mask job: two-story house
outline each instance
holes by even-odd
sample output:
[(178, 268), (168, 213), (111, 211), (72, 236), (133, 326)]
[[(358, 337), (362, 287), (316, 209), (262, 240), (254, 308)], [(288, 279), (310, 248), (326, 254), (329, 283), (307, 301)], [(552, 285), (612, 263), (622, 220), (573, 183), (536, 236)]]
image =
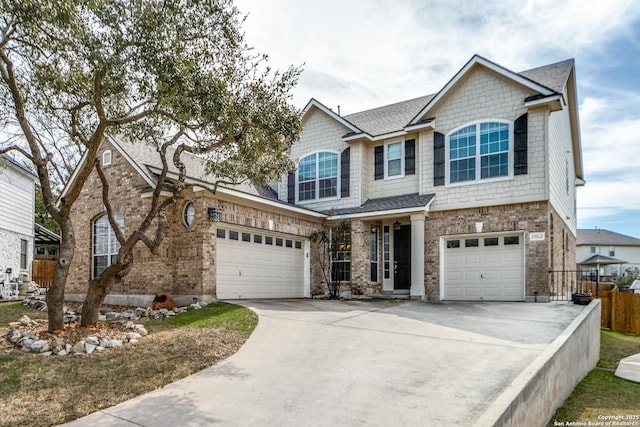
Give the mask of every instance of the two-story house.
[[(601, 265), (599, 274), (606, 276), (618, 276), (624, 273), (627, 268), (640, 268), (640, 239), (630, 236), (603, 229), (577, 229), (576, 259), (579, 264), (586, 262), (594, 256), (601, 255), (612, 259), (610, 264), (605, 264)], [(595, 265), (589, 266), (595, 269)], [(621, 261), (616, 264), (616, 260)]]
[(4, 154), (0, 159), (0, 278), (7, 280), (16, 277), (29, 278), (34, 249), (34, 223), (35, 201), (35, 187), (38, 177)]
[[(151, 255), (143, 246), (135, 252), (136, 264), (112, 297), (132, 303), (135, 295), (149, 298), (161, 290), (185, 299), (307, 297), (327, 292), (317, 260), (318, 251), (308, 238), (314, 231), (343, 223), (349, 224), (349, 239), (332, 261), (341, 265), (342, 290), (358, 294), (406, 294), (427, 300), (543, 300), (550, 295), (548, 269), (571, 269), (575, 264), (576, 216), (575, 189), (583, 180), (574, 62), (570, 60), (518, 73), (475, 55), (438, 93), (342, 117), (314, 99), (303, 109), (303, 133), (291, 150), (298, 163), (297, 170), (271, 186), (218, 186), (215, 190), (197, 157), (185, 156), (190, 183), (195, 184), (167, 214), (169, 226), (159, 256)], [(158, 156), (146, 145), (106, 139), (100, 152), (104, 173), (119, 184), (111, 199), (125, 230), (142, 220), (159, 168)], [(73, 209), (77, 247), (68, 286), (69, 298), (80, 297), (88, 280), (111, 263), (118, 247), (105, 216), (99, 193), (100, 183), (94, 172)]]
[(304, 109), (302, 137), (293, 149), (293, 155), (300, 159), (298, 171), (280, 184), (280, 199), (329, 214), (329, 221), (348, 221), (351, 225), (351, 253), (347, 279), (364, 293), (403, 293), (435, 300), (524, 300), (548, 296), (548, 268), (565, 270), (575, 265), (576, 214), (576, 186), (584, 184), (583, 178), (574, 63), (573, 59), (519, 73), (514, 72), (476, 55), (437, 93), (342, 117), (313, 99)]

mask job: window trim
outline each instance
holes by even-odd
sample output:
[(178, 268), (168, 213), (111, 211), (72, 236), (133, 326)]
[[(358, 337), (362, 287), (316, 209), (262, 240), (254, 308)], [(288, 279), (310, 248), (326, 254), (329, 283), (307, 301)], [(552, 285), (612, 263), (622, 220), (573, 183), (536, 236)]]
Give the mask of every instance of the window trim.
[[(335, 150), (317, 150), (308, 153), (301, 157), (300, 158), (297, 163), (297, 168), (295, 172), (295, 204), (301, 204), (314, 203), (335, 200), (339, 200), (341, 197), (341, 153)], [(329, 153), (335, 155), (337, 164), (336, 184), (336, 196), (320, 198), (319, 196), (320, 190), (318, 173), (320, 153)], [(299, 197), (300, 188), (299, 175), (299, 167), (303, 160), (312, 155), (316, 155), (316, 163), (315, 165), (316, 177), (313, 182), (316, 182), (315, 191), (315, 198), (301, 201)]]
[[(384, 180), (391, 180), (403, 178), (405, 177), (405, 140), (404, 139), (400, 140), (393, 140), (385, 143), (383, 152), (384, 156)], [(400, 174), (396, 175), (390, 176), (388, 172), (390, 160), (399, 160), (397, 159), (389, 159), (388, 155), (389, 147), (395, 144), (399, 144), (401, 148), (400, 149)]]
[[(507, 120), (495, 118), (487, 118), (468, 122), (449, 131), (445, 136), (445, 186), (452, 187), (495, 182), (500, 181), (509, 180), (514, 178), (514, 126), (513, 122)], [(503, 124), (508, 126), (507, 175), (497, 177), (481, 178), (481, 159), (483, 156), (480, 150), (480, 140), (479, 136), (480, 128), (480, 124), (495, 123)], [(476, 138), (475, 171), (475, 179), (451, 183), (450, 137), (457, 132), (469, 126), (476, 126)]]
[[(195, 206), (192, 201), (187, 201), (183, 207), (181, 216), (182, 218), (182, 223), (184, 227), (189, 228), (192, 226), (195, 221), (196, 211)], [(187, 210), (190, 207), (194, 208), (193, 209), (193, 215), (190, 222), (188, 221)]]
[[(91, 279), (94, 279), (100, 275), (104, 270), (104, 269), (96, 275), (96, 256), (107, 256), (107, 264), (105, 269), (109, 267), (113, 262), (111, 258), (117, 256), (120, 246), (120, 244), (115, 236), (108, 218), (108, 214), (105, 212), (94, 218), (91, 222), (91, 268), (90, 275)], [(96, 254), (96, 223), (104, 217), (109, 228), (109, 232), (107, 234), (107, 253)], [(125, 224), (123, 215), (115, 211), (114, 216), (123, 231)], [(111, 252), (111, 238), (115, 238), (116, 252)]]
[[(101, 165), (103, 167), (108, 166), (112, 164), (112, 151), (107, 149), (102, 152), (102, 156)], [(107, 158), (108, 156), (108, 160), (107, 162)]]
[[(342, 230), (342, 235), (339, 244), (344, 245), (343, 248), (339, 248), (334, 254), (329, 253), (330, 273), (331, 280), (334, 280), (334, 267), (341, 263), (344, 267), (340, 274), (341, 274), (340, 283), (347, 283), (351, 282), (352, 274), (352, 231), (350, 227), (347, 229)], [(331, 227), (329, 231), (330, 238), (330, 242), (335, 242), (333, 234), (337, 232), (336, 227)]]
[(20, 269), (22, 270), (26, 270), (28, 266), (28, 261), (29, 241), (26, 239), (20, 239)]

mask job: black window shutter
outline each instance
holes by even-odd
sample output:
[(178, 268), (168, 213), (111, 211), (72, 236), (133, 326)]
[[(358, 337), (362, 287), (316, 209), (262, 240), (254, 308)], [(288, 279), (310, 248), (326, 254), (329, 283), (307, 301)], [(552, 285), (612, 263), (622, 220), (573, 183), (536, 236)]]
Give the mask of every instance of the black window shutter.
[(434, 186), (439, 186), (445, 184), (445, 135), (439, 132), (434, 132)]
[(288, 203), (294, 204), (295, 202), (295, 173), (293, 172), (289, 172), (288, 177), (288, 195), (287, 199)]
[(384, 146), (381, 145), (374, 148), (375, 158), (375, 180), (384, 179)]
[(349, 197), (350, 191), (350, 147), (348, 147), (342, 151), (341, 156), (341, 198)]
[(528, 126), (528, 116), (526, 112), (514, 121), (514, 175), (528, 174), (528, 138), (527, 134)]
[(405, 175), (415, 174), (415, 139), (405, 141)]

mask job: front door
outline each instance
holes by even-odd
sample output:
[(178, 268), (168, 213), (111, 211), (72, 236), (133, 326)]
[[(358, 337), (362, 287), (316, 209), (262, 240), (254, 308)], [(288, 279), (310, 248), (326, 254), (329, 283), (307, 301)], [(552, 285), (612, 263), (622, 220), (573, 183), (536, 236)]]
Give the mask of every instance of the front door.
[(402, 225), (399, 230), (394, 230), (394, 290), (409, 290), (411, 283), (411, 225)]

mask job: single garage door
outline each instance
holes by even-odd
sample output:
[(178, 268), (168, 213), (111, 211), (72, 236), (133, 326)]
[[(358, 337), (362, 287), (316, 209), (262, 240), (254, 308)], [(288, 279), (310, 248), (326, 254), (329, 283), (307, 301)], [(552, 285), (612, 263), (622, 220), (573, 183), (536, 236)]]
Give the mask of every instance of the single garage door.
[(304, 240), (299, 237), (268, 232), (259, 230), (219, 227), (217, 231), (216, 259), (217, 263), (217, 299), (273, 298), (299, 298), (304, 297), (304, 270), (305, 266), (304, 247)]
[(522, 233), (505, 235), (478, 235), (459, 237), (444, 237), (443, 253), (444, 265), (443, 284), (445, 300), (453, 300), (524, 301), (524, 245)]

